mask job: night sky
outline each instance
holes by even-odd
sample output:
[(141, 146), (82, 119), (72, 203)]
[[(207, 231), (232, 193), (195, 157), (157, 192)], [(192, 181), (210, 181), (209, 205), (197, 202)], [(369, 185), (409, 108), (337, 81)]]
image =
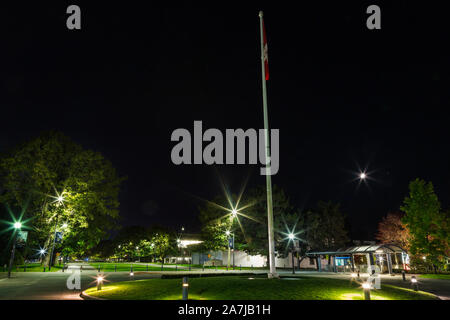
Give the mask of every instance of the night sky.
[[(190, 165), (175, 166), (169, 157), (174, 143), (170, 141), (172, 130), (183, 127), (193, 132), (193, 120), (203, 120), (203, 128), (263, 128), (258, 10), (264, 9), (268, 43), (270, 78), (268, 82), (269, 119), (271, 127), (280, 129), (280, 169), (272, 182), (286, 190), (293, 204), (300, 208), (311, 208), (320, 200), (339, 201), (348, 216), (353, 239), (371, 239), (379, 221), (389, 211), (397, 211), (407, 192), (408, 183), (417, 177), (432, 181), (444, 207), (448, 206), (450, 187), (449, 122), (446, 111), (450, 106), (450, 83), (448, 42), (450, 29), (445, 23), (445, 10), (435, 5), (414, 5), (398, 0), (395, 5), (378, 1), (337, 4), (320, 3), (294, 8), (287, 4), (250, 6), (228, 2), (216, 7), (198, 7), (189, 2), (168, 7), (143, 5), (139, 2), (93, 4), (61, 1), (50, 6), (46, 4), (23, 5), (15, 8), (1, 5), (0, 16), (1, 49), (0, 54), (0, 152), (45, 130), (60, 130), (85, 147), (102, 152), (127, 179), (121, 191), (121, 213), (124, 225), (150, 225), (156, 223), (175, 228), (185, 226), (187, 233), (200, 230), (196, 217), (199, 198), (210, 199), (221, 193), (220, 175), (233, 193), (238, 193), (246, 177), (250, 177), (248, 188), (265, 182), (265, 177), (259, 175), (259, 165)], [(82, 30), (71, 31), (66, 28), (66, 9), (69, 4), (78, 4), (82, 11)], [(366, 29), (366, 6), (379, 3), (382, 11), (382, 30)], [(359, 168), (366, 168), (372, 179), (357, 189)]]

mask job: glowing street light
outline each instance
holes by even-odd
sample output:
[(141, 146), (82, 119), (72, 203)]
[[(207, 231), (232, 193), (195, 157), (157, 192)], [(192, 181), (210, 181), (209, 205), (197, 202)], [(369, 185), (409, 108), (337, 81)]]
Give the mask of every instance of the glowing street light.
[(363, 180), (367, 177), (366, 173), (363, 172), (359, 174), (361, 175), (359, 176), (361, 180)]
[(290, 240), (294, 240), (295, 239), (295, 235), (293, 233), (289, 233), (288, 237)]
[(237, 216), (237, 210), (236, 209), (232, 209), (231, 213), (231, 217), (234, 218)]
[(19, 232), (22, 227), (22, 223), (19, 221), (17, 221), (13, 223), (14, 231), (13, 244), (12, 248), (9, 266), (8, 271), (8, 278), (12, 277), (11, 276), (12, 265), (14, 261), (15, 251), (17, 238), (18, 230)]

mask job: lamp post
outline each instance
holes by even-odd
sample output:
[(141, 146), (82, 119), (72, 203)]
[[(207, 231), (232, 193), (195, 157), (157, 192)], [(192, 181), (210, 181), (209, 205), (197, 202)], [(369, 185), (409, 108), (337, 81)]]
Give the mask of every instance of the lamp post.
[[(234, 233), (230, 232), (232, 231), (227, 230), (226, 232), (228, 243), (228, 258), (227, 269), (230, 268), (230, 263), (231, 247), (233, 247), (233, 270), (235, 265), (234, 244), (234, 240), (235, 238)], [(230, 244), (230, 235), (231, 237), (232, 242)]]
[(58, 220), (60, 212), (60, 209), (63, 204), (64, 200), (64, 198), (61, 193), (60, 195), (57, 195), (55, 202), (58, 208), (58, 212), (57, 212), (55, 225), (54, 232), (54, 237), (51, 252), (50, 257), (49, 270), (50, 272), (51, 268), (53, 262), (54, 246), (55, 248), (56, 238), (57, 228)]
[(288, 238), (289, 238), (289, 242), (292, 242), (292, 249), (291, 253), (292, 257), (292, 274), (295, 274), (294, 256), (294, 242), (293, 242), (295, 238), (295, 235), (293, 233), (289, 233)]
[(14, 226), (14, 231), (13, 244), (11, 254), (8, 271), (8, 278), (12, 277), (11, 276), (12, 265), (14, 261), (15, 251), (16, 245), (17, 235), (20, 230), (22, 226), (21, 222), (15, 222), (13, 226)]

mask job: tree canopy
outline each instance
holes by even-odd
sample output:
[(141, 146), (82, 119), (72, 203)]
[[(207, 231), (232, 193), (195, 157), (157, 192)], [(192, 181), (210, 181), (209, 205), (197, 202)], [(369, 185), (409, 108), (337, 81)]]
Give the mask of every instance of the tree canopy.
[(108, 230), (114, 228), (119, 217), (119, 203), (118, 199), (120, 183), (123, 179), (118, 176), (113, 165), (98, 152), (87, 150), (60, 132), (46, 132), (38, 137), (24, 143), (10, 151), (1, 155), (0, 160), (0, 181), (3, 191), (0, 197), (1, 203), (19, 207), (24, 206), (25, 202), (29, 202), (24, 218), (31, 218), (28, 227), (32, 228), (32, 232), (35, 246), (48, 247), (53, 240), (54, 229), (63, 234), (62, 253), (66, 255), (72, 254), (82, 256), (105, 236)]

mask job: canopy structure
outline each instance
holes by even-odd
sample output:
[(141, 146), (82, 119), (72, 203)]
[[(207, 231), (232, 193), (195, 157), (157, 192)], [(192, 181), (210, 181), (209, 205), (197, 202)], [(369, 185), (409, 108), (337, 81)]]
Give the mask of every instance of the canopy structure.
[[(355, 269), (355, 256), (364, 256), (366, 261), (365, 267), (369, 273), (373, 270), (375, 270), (375, 266), (379, 265), (381, 272), (383, 271), (383, 267), (385, 267), (389, 273), (392, 273), (393, 265), (393, 257), (395, 261), (394, 269), (399, 269), (401, 264), (403, 270), (406, 265), (408, 257), (406, 250), (395, 244), (379, 244), (377, 245), (370, 245), (346, 247), (333, 251), (318, 251), (308, 252), (306, 255), (311, 258), (316, 258), (317, 260), (318, 271), (322, 271), (321, 264), (321, 256), (328, 256), (333, 263), (333, 271), (337, 272), (337, 268), (340, 264), (350, 268), (350, 266), (353, 272)], [(348, 259), (348, 263), (345, 263), (345, 259)], [(386, 264), (382, 264), (384, 260)]]
[(406, 253), (406, 251), (400, 247), (396, 245), (392, 244), (381, 244), (377, 245), (356, 246), (341, 248), (335, 251), (313, 252), (309, 252), (306, 254), (307, 256), (328, 255), (344, 255), (355, 254), (360, 253), (358, 254), (371, 253)]

